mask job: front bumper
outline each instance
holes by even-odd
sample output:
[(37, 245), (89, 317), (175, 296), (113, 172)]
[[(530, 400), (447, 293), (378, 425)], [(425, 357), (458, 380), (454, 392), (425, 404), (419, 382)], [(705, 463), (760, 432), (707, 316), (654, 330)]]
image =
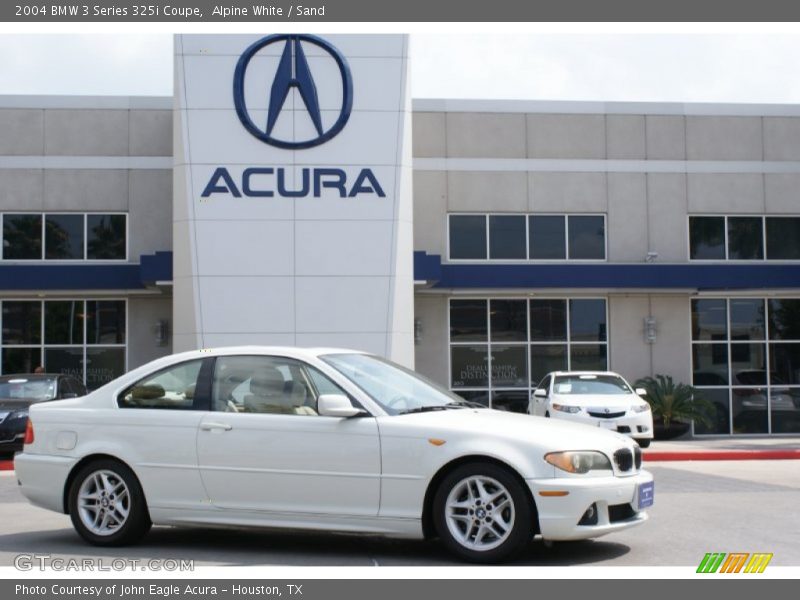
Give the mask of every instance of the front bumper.
[[(654, 480), (649, 472), (642, 470), (638, 474), (627, 477), (569, 477), (546, 479), (532, 479), (527, 481), (537, 506), (540, 532), (544, 540), (577, 540), (597, 537), (640, 524), (648, 519), (647, 513), (638, 507), (638, 487)], [(595, 524), (578, 524), (591, 505), (596, 507), (597, 518)], [(568, 492), (560, 496), (544, 495), (540, 492)]]
[(653, 424), (651, 412), (635, 413), (629, 411), (623, 416), (611, 419), (593, 417), (583, 410), (578, 413), (568, 413), (554, 410), (550, 412), (552, 418), (562, 419), (591, 426), (608, 429), (636, 439), (653, 439)]

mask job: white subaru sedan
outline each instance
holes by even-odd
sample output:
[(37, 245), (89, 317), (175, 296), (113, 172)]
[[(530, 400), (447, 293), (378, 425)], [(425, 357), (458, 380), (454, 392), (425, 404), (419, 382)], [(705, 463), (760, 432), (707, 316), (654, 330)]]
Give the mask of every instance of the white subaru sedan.
[(545, 540), (572, 540), (596, 537), (643, 523), (653, 499), (653, 477), (641, 468), (641, 451), (629, 438), (600, 429), (491, 410), (468, 403), (407, 370), (376, 356), (347, 350), (241, 347), (190, 352), (160, 359), (127, 374), (84, 397), (32, 406), (23, 454), (16, 456), (16, 471), (23, 494), (35, 505), (69, 514), (76, 531), (89, 543), (105, 546), (133, 543), (142, 537), (152, 525), (220, 525), (359, 532), (423, 538), (439, 537), (457, 556), (480, 563), (504, 560), (540, 535)]
[(648, 447), (653, 437), (653, 419), (649, 404), (640, 397), (647, 392), (643, 389), (633, 389), (621, 375), (611, 372), (574, 371), (549, 373), (541, 381), (534, 392), (529, 407), (529, 414), (578, 422), (622, 433), (635, 439), (641, 447)]

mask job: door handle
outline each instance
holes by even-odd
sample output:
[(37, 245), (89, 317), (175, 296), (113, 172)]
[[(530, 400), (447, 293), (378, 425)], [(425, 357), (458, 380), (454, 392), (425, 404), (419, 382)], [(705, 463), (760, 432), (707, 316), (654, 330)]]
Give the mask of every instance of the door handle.
[(210, 431), (217, 430), (228, 431), (232, 429), (232, 425), (226, 423), (210, 422), (201, 423), (200, 428), (205, 431)]

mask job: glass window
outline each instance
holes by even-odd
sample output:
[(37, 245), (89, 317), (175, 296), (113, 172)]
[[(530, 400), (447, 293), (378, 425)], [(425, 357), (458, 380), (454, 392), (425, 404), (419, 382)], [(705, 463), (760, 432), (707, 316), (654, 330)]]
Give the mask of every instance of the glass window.
[(709, 416), (710, 424), (706, 425), (700, 422), (695, 422), (694, 427), (695, 434), (730, 434), (730, 410), (729, 389), (702, 389), (702, 397), (712, 404), (713, 410)]
[(607, 346), (604, 344), (572, 344), (570, 347), (570, 370), (581, 370), (602, 371), (607, 370)]
[(727, 339), (727, 307), (726, 300), (722, 299), (705, 299), (701, 300), (692, 300), (692, 339), (697, 341), (714, 340), (723, 340)]
[(451, 259), (487, 259), (486, 220), (486, 215), (449, 215), (449, 246)]
[(85, 376), (87, 388), (90, 390), (96, 389), (122, 375), (126, 372), (125, 365), (125, 348), (112, 348), (90, 347), (86, 349), (86, 372)]
[(565, 341), (567, 337), (566, 312), (566, 300), (555, 299), (557, 300), (530, 300), (531, 341)]
[(773, 340), (800, 340), (800, 299), (768, 299), (769, 313), (769, 337)]
[(193, 408), (196, 386), (203, 360), (201, 359), (184, 362), (153, 373), (140, 380), (121, 393), (118, 398), (118, 405), (122, 408), (137, 408), (178, 409), (185, 410)]
[(763, 222), (761, 217), (728, 217), (727, 221), (728, 231), (728, 259), (733, 260), (763, 260)]
[[(44, 353), (44, 368), (47, 373), (59, 373), (72, 375), (83, 380), (84, 369), (83, 348), (45, 348)], [(122, 375), (121, 371), (118, 375)]]
[(619, 377), (611, 375), (564, 375), (560, 376), (556, 376), (554, 384), (556, 393), (562, 395), (608, 395), (633, 394), (633, 390)]
[(606, 328), (606, 304), (604, 299), (572, 299), (570, 303), (570, 341), (605, 341), (607, 333)]
[(692, 348), (693, 370), (693, 377), (694, 385), (718, 385), (720, 386), (729, 384), (729, 372), (728, 349), (727, 344), (694, 344)]
[(490, 312), (491, 334), (492, 341), (527, 341), (528, 335), (527, 312), (527, 304), (525, 300), (490, 300)]
[(772, 388), (770, 396), (770, 404), (772, 431), (774, 433), (800, 433), (800, 389), (796, 388)]
[(548, 373), (561, 370), (567, 370), (568, 364), (567, 345), (563, 344), (536, 344), (530, 346), (531, 381), (534, 383), (538, 381)]
[(730, 300), (730, 318), (731, 340), (761, 340), (765, 339), (765, 307), (763, 299), (743, 299), (735, 298)]
[(40, 260), (42, 256), (42, 216), (37, 214), (3, 214), (3, 238), (2, 242), (3, 252), (3, 258), (7, 260)]
[(45, 344), (63, 344), (70, 345), (83, 343), (84, 301), (46, 301), (44, 305), (45, 309)]
[(690, 217), (689, 221), (690, 249), (690, 259), (701, 260), (722, 260), (726, 259), (725, 248), (725, 217)]
[(526, 346), (521, 345), (507, 346), (493, 345), (491, 351), (492, 387), (529, 387), (529, 383), (527, 365)]
[(41, 301), (2, 301), (2, 345), (29, 345), (41, 343)]
[(490, 252), (489, 259), (527, 259), (525, 216), (490, 215), (489, 220), (489, 234)]
[[(212, 388), (213, 405), (216, 411), (311, 416), (317, 416), (315, 386), (308, 374), (306, 365), (293, 359), (280, 357), (252, 356), (226, 356), (217, 358), (215, 366)], [(339, 388), (329, 381), (328, 386)], [(327, 379), (319, 372), (318, 378)]]
[(570, 215), (568, 219), (569, 245), (569, 258), (573, 260), (578, 259), (605, 259), (605, 219), (601, 216), (576, 216)]
[(733, 434), (749, 434), (768, 433), (769, 428), (767, 407), (768, 393), (767, 388), (733, 388), (732, 393), (732, 401), (731, 410), (733, 418)]
[[(732, 343), (730, 349), (730, 354), (732, 378), (732, 385), (754, 385), (745, 381), (739, 381), (739, 377), (742, 376), (748, 380), (748, 374), (754, 374), (750, 377), (760, 377), (765, 378), (766, 366), (766, 345), (759, 343)], [(765, 381), (762, 385), (766, 385)]]
[(487, 329), (487, 300), (450, 300), (450, 340), (459, 342), (486, 341), (488, 337)]
[(800, 260), (800, 217), (766, 217), (767, 258), (771, 260)]
[(87, 310), (86, 314), (87, 324), (87, 344), (124, 344), (126, 335), (125, 328), (126, 314), (124, 301), (86, 301)]
[(551, 260), (566, 259), (565, 215), (535, 215), (529, 217), (529, 242), (531, 259)]
[(40, 348), (8, 347), (2, 348), (2, 374), (18, 374), (33, 373), (36, 367), (41, 366), (41, 352)]
[(492, 392), (492, 408), (505, 411), (519, 413), (527, 414), (529, 407), (529, 395), (527, 390), (501, 390)]
[(126, 215), (91, 214), (87, 216), (87, 258), (91, 260), (124, 260), (126, 256)]
[(489, 382), (488, 371), (488, 347), (484, 345), (475, 346), (451, 346), (451, 388), (487, 387)]
[(315, 397), (326, 394), (342, 395), (349, 396), (344, 390), (325, 375), (316, 369), (306, 365), (305, 370), (308, 375), (311, 382), (316, 391)]
[(453, 391), (453, 393), (465, 400), (481, 404), (486, 407), (489, 407), (490, 403), (489, 394), (487, 390), (468, 390), (458, 389)]
[(550, 388), (550, 382), (553, 376), (548, 375), (541, 380), (536, 387), (538, 389), (543, 389), (549, 396)]
[(800, 385), (800, 343), (770, 343), (770, 375), (773, 380), (772, 383), (796, 385)]
[(84, 214), (50, 214), (45, 217), (45, 259), (84, 259)]

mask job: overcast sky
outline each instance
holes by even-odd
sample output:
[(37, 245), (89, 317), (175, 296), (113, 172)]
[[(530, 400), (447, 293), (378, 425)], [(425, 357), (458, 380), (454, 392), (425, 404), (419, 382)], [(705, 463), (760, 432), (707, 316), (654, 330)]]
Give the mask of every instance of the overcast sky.
[[(800, 51), (800, 35), (668, 34), (526, 35), (413, 34), (412, 43), (412, 97), (647, 101), (800, 103), (800, 82), (796, 74)], [(14, 35), (3, 34), (0, 39), (0, 94), (168, 95), (172, 94), (172, 35), (54, 35), (50, 34)]]

